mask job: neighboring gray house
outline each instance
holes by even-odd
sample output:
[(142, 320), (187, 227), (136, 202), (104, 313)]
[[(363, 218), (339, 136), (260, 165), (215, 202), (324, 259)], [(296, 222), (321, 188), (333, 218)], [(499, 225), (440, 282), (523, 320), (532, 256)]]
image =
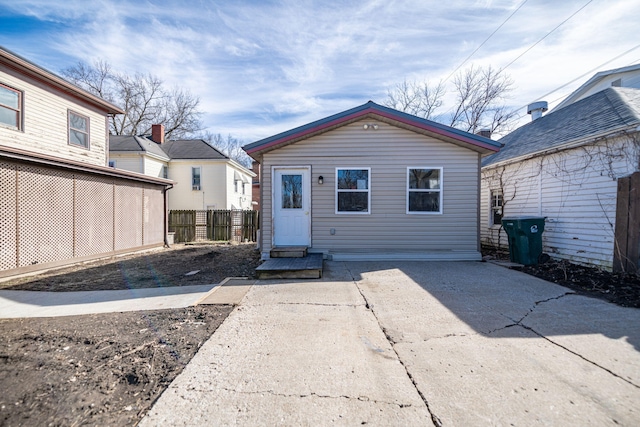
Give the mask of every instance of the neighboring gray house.
[(169, 196), (168, 203), (170, 210), (182, 210), (235, 209), (252, 210), (252, 179), (256, 174), (228, 157), (201, 139), (177, 140), (165, 141), (163, 125), (153, 125), (152, 136), (110, 136), (109, 156), (109, 164), (113, 167), (156, 177), (168, 178), (176, 182)]
[(547, 217), (546, 226), (543, 236), (543, 250), (553, 257), (609, 269), (631, 271), (637, 269), (640, 207), (640, 175), (639, 171), (640, 151), (640, 89), (610, 87), (554, 111), (521, 127), (500, 140), (504, 146), (501, 151), (484, 159), (482, 163), (482, 201), (481, 208), (482, 242), (487, 245), (507, 247), (506, 233), (499, 223), (503, 216), (533, 215)]
[(478, 212), (481, 156), (499, 151), (499, 144), (488, 139), (369, 102), (360, 106), (253, 143), (242, 148), (261, 165), (261, 248), (263, 258), (268, 258), (273, 247), (303, 246), (334, 260), (408, 259), (421, 260), (480, 260)]

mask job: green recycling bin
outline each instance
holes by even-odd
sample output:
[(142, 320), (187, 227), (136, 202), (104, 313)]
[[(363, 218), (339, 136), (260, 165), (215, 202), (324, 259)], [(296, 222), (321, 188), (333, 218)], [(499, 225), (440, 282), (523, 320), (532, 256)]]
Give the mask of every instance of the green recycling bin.
[(542, 249), (542, 234), (544, 230), (545, 222), (545, 217), (521, 216), (523, 217), (508, 217), (502, 218), (502, 224), (508, 236), (510, 258), (511, 262), (527, 265), (534, 265), (539, 263), (543, 256)]

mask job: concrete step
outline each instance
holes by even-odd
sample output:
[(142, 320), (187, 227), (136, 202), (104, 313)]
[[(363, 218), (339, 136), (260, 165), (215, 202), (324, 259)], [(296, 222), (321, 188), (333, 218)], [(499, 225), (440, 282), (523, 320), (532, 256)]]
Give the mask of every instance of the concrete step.
[(307, 256), (307, 246), (292, 246), (290, 247), (278, 247), (271, 249), (270, 254), (270, 258), (302, 258)]
[(267, 260), (262, 264), (256, 268), (256, 272), (259, 279), (314, 279), (322, 277), (323, 261), (323, 254), (308, 254), (304, 257), (282, 258), (274, 258)]

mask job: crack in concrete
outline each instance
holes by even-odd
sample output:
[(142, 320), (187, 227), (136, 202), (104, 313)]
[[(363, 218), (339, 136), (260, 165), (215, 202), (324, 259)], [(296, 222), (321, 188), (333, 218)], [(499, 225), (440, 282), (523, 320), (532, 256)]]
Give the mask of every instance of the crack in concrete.
[(242, 391), (241, 391), (224, 387), (220, 389), (232, 393), (251, 395), (261, 395), (268, 394), (274, 396), (289, 398), (305, 398), (314, 397), (326, 399), (338, 399), (355, 400), (363, 402), (370, 402), (376, 404), (382, 404), (392, 406), (396, 406), (400, 408), (408, 408), (412, 406), (410, 403), (402, 403), (383, 401), (372, 399), (366, 396), (358, 396), (356, 397), (344, 395), (335, 396), (331, 395), (324, 395), (313, 392), (306, 394), (296, 394), (278, 393), (273, 390)]
[(636, 384), (632, 381), (595, 362), (576, 352), (556, 342), (544, 335), (540, 333), (533, 328), (522, 323), (540, 304), (559, 299), (572, 295), (578, 295), (574, 292), (567, 292), (562, 295), (535, 302), (533, 307), (521, 318), (519, 320), (509, 319), (515, 323), (513, 323), (497, 329), (488, 332), (487, 335), (513, 327), (521, 327), (531, 332), (555, 346), (556, 346), (574, 355), (596, 367), (603, 370), (613, 376), (624, 381), (629, 384), (640, 389), (640, 385)]
[(515, 323), (519, 323), (521, 322), (530, 314), (534, 312), (538, 305), (544, 303), (555, 300), (558, 300), (571, 295), (576, 295), (576, 293), (574, 292), (566, 292), (561, 295), (555, 297), (551, 297), (546, 299), (534, 302), (534, 304), (532, 308), (530, 308), (528, 312), (518, 321)]
[(396, 350), (394, 341), (387, 331), (382, 325), (377, 315), (373, 309), (373, 307), (370, 303), (359, 286), (355, 277), (345, 264), (345, 268), (351, 277), (354, 284), (365, 302), (365, 306), (373, 315), (380, 329), (385, 336), (395, 354), (397, 359), (403, 368), (408, 377), (424, 404), (431, 418), (431, 420), (435, 427), (442, 427), (442, 422), (434, 413), (430, 407), (425, 395), (421, 391), (418, 386), (416, 380), (410, 372), (408, 368)]
[(280, 302), (276, 304), (279, 305), (310, 305), (314, 306), (335, 307), (350, 307), (354, 308), (357, 307), (361, 307), (364, 305), (362, 304), (337, 304), (339, 303), (332, 304), (326, 303), (304, 302)]

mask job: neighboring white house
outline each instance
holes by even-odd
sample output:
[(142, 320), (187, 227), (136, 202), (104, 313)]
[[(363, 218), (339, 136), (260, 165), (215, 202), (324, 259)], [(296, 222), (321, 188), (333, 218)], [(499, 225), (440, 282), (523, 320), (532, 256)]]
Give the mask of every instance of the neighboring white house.
[(568, 96), (550, 112), (553, 112), (565, 107), (568, 105), (592, 95), (609, 87), (619, 87), (640, 88), (640, 64), (599, 72)]
[(108, 255), (164, 245), (166, 238), (165, 196), (170, 181), (107, 168), (107, 120), (110, 115), (124, 113), (121, 109), (73, 85), (56, 75), (5, 49), (0, 48), (0, 277), (23, 273)]
[(478, 205), (479, 201), (481, 156), (499, 151), (499, 144), (488, 139), (369, 102), (352, 109), (247, 145), (243, 149), (261, 165), (261, 242), (262, 258), (268, 258), (273, 247), (303, 246), (334, 260), (361, 259), (480, 260)]
[(154, 125), (150, 136), (110, 136), (110, 166), (152, 176), (171, 179), (175, 184), (169, 196), (169, 210), (181, 210), (252, 209), (252, 179), (256, 174), (223, 154), (201, 139), (179, 140), (164, 141), (164, 130), (162, 125)]
[(553, 257), (609, 269), (630, 271), (637, 269), (638, 257), (640, 202), (640, 176), (639, 172), (640, 150), (640, 89), (610, 87), (571, 103), (521, 127), (500, 140), (504, 146), (501, 151), (484, 159), (482, 163), (482, 202), (481, 206), (482, 242), (487, 245), (507, 247), (506, 233), (500, 224), (501, 217), (532, 215), (546, 217), (546, 225), (542, 238), (544, 251)]

